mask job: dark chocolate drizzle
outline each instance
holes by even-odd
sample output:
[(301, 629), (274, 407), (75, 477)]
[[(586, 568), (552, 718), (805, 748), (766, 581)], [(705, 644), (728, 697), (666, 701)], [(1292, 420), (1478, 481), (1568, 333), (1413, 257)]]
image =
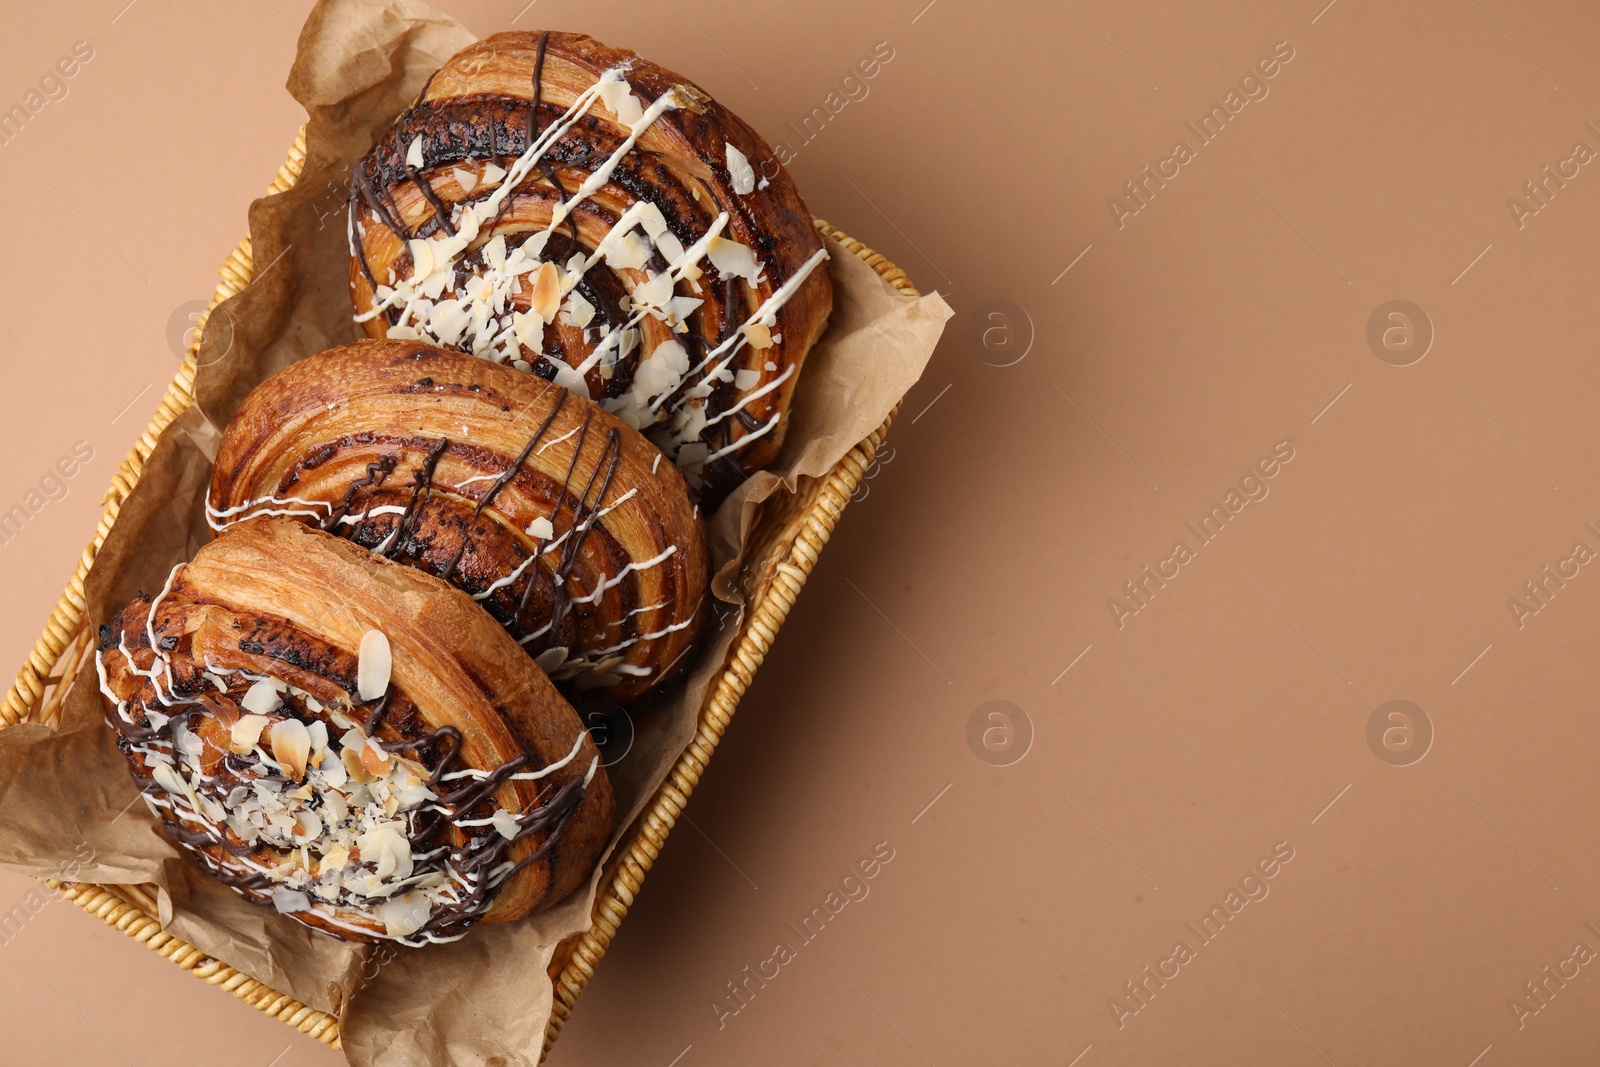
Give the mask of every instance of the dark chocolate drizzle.
[[(355, 203), (356, 191), (352, 182), (350, 197), (350, 205), (347, 215), (347, 239), (354, 253), (361, 272), (375, 296), (378, 284), (368, 261), (363, 242), (360, 238), (356, 218)], [(386, 321), (392, 321), (386, 314)]]
[[(570, 575), (580, 557), (582, 547), (608, 492), (620, 460), (621, 446), (621, 431), (614, 426), (608, 433), (606, 444), (574, 509), (574, 524), (555, 575), (557, 595), (552, 617), (552, 629), (559, 625), (571, 603), (571, 596), (568, 586)], [(579, 518), (591, 488), (603, 465), (607, 469), (594, 504), (588, 507), (588, 514)]]
[(426, 783), (431, 788), (438, 785), (443, 777), (458, 760), (462, 751), (463, 741), (460, 731), (454, 726), (444, 725), (423, 737), (382, 744), (383, 749), (391, 753), (410, 753), (417, 755), (425, 750), (440, 754), (435, 756), (436, 763)]
[(527, 143), (530, 147), (537, 141), (539, 126), (538, 112), (542, 101), (542, 73), (549, 41), (549, 31), (543, 31), (537, 40), (535, 64), (532, 74), (532, 98), (528, 114)]
[(415, 531), (413, 527), (417, 524), (418, 506), (425, 492), (431, 489), (433, 477), (438, 463), (449, 443), (448, 437), (441, 437), (429, 452), (422, 466), (413, 472), (414, 485), (411, 496), (393, 535), (394, 541), (383, 554), (391, 560), (407, 547)]
[[(588, 430), (593, 418), (594, 409), (592, 407), (586, 411), (573, 452), (572, 458), (563, 479), (561, 492), (557, 498), (547, 518), (552, 526), (562, 504), (567, 497), (570, 484), (585, 442)], [(518, 606), (518, 615), (526, 611), (536, 584), (530, 581), (525, 588)], [(535, 556), (542, 556), (549, 539), (541, 537), (535, 549)], [(558, 578), (556, 594), (559, 601), (561, 595), (560, 582)], [(554, 633), (556, 622), (552, 620), (549, 630)], [(575, 521), (578, 507), (574, 506)]]
[(540, 164), (540, 172), (554, 189), (564, 212), (564, 220), (567, 225), (573, 245), (581, 247), (581, 241), (576, 223), (575, 212), (570, 208), (568, 194), (564, 187), (559, 180), (554, 166), (547, 164)]
[(353, 183), (367, 205), (387, 228), (403, 241), (409, 240), (412, 236), (390, 212), (388, 207), (376, 192), (366, 172), (365, 161), (358, 161), (352, 172)]
[(370, 737), (377, 736), (377, 732), (386, 717), (394, 691), (392, 683), (386, 686), (385, 692), (373, 703), (364, 724), (364, 732)]
[(362, 489), (376, 490), (394, 469), (399, 457), (386, 455), (366, 465), (366, 475), (351, 482), (341, 502), (321, 525), (322, 529), (326, 531), (334, 529), (342, 519), (346, 517), (353, 505), (355, 494)]
[(449, 236), (455, 236), (457, 231), (450, 217), (450, 213), (432, 186), (431, 180), (424, 178), (417, 169), (407, 162), (405, 172), (434, 210), (437, 221)]
[[(491, 485), (475, 506), (469, 523), (477, 523), (484, 509), (490, 505), (503, 487), (515, 478), (534, 448), (560, 413), (569, 394), (563, 388), (557, 397), (556, 402), (550, 413), (511, 464)], [(463, 556), (469, 540), (464, 536), (462, 542), (438, 577), (448, 580)]]

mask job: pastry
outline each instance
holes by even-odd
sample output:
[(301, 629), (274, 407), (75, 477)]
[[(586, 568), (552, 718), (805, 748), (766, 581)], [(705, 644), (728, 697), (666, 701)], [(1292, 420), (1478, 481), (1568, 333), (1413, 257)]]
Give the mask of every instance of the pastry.
[(416, 101), (353, 169), (350, 198), (350, 286), (357, 319), (371, 337), (429, 340), (553, 380), (648, 433), (680, 466), (708, 504), (775, 458), (785, 430), (784, 417), (803, 359), (824, 328), (833, 301), (825, 250), (791, 178), (762, 138), (693, 83), (634, 54), (574, 33), (497, 33), (457, 54), (435, 73)]
[(174, 839), (240, 894), (312, 927), (351, 940), (393, 940), (412, 946), (455, 939), (476, 923), (509, 922), (555, 903), (587, 878), (613, 826), (613, 797), (599, 754), (577, 715), (516, 643), (466, 596), (439, 580), (285, 517), (261, 517), (235, 526), (174, 569), (156, 597), (139, 596), (102, 629), (95, 659), (110, 724), (149, 805)]
[(218, 451), (208, 503), (208, 519), (217, 530), (262, 513), (294, 517), (453, 583), (488, 610), (552, 676), (623, 702), (672, 679), (685, 667), (704, 618), (708, 567), (703, 524), (677, 469), (647, 439), (593, 404), (533, 375), (415, 341), (365, 341), (297, 361), (253, 390), (228, 425)]

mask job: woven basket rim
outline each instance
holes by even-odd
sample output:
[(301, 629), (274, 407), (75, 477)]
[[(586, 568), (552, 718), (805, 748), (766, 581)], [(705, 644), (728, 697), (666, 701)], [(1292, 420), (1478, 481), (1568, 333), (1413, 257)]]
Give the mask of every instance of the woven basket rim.
[[(782, 554), (772, 551), (750, 594), (741, 632), (728, 653), (723, 672), (701, 707), (696, 733), (611, 858), (591, 912), (589, 928), (564, 943), (551, 970), (555, 996), (540, 1058), (548, 1055), (711, 758), (739, 703), (898, 411), (898, 403), (885, 421), (847, 454), (828, 475), (803, 485), (793, 515), (770, 535)], [(164, 429), (194, 403), (193, 387), (200, 334), (212, 309), (248, 285), (254, 270), (248, 234), (219, 267), (220, 281), (200, 321), (194, 339), (151, 420), (112, 479), (95, 533), (11, 688), (0, 701), (0, 730), (24, 722), (57, 725), (63, 698), (91, 651), (83, 583)], [(338, 1017), (303, 1004), (160, 929), (155, 900), (142, 886), (45, 881), (69, 900), (193, 974), (334, 1049), (341, 1048)], [(885, 257), (820, 219), (815, 227), (872, 267), (882, 279), (906, 295), (920, 295), (903, 271)], [(267, 191), (269, 195), (286, 191), (296, 183), (305, 163), (304, 126)]]

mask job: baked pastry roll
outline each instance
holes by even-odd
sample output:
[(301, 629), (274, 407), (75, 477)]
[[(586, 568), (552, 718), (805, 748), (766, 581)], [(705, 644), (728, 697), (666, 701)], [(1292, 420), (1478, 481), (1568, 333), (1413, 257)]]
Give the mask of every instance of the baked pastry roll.
[(803, 361), (824, 328), (833, 301), (824, 247), (792, 179), (760, 136), (690, 81), (627, 50), (611, 48), (579, 34), (509, 32), (492, 36), (456, 54), (433, 76), (416, 101), (353, 169), (350, 198), (351, 290), (357, 319), (372, 337), (423, 338), (551, 379), (648, 433), (711, 500), (774, 459), (785, 429), (783, 417)]
[(217, 530), (260, 513), (292, 516), (453, 583), (490, 611), (550, 675), (622, 702), (671, 679), (685, 667), (703, 620), (708, 568), (703, 524), (678, 471), (643, 437), (594, 405), (532, 375), (414, 341), (364, 341), (295, 362), (250, 393), (223, 434), (213, 473), (207, 517)]
[(146, 801), (176, 841), (199, 857), (202, 866), (247, 898), (349, 941), (389, 939), (413, 946), (456, 939), (477, 922), (508, 922), (550, 905), (578, 886), (595, 864), (613, 822), (613, 797), (599, 754), (577, 715), (513, 641), (464, 595), (438, 580), (286, 518), (260, 518), (233, 528), (174, 569), (159, 595), (138, 597), (101, 631), (96, 663), (108, 718)]

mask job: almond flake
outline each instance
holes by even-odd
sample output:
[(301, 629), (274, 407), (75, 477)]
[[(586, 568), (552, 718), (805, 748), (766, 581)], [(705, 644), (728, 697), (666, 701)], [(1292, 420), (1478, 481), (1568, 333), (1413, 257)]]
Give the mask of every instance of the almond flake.
[(291, 914), (310, 910), (311, 906), (309, 898), (302, 892), (279, 887), (273, 889), (271, 896), (272, 904), (277, 911), (284, 914)]
[(366, 631), (361, 638), (358, 655), (358, 695), (362, 701), (373, 701), (383, 696), (389, 686), (392, 668), (392, 654), (389, 642), (384, 633), (376, 629)]
[(424, 165), (422, 138), (420, 135), (412, 140), (406, 155), (406, 161), (409, 167), (420, 170)]
[[(686, 323), (692, 314), (704, 304), (703, 300), (692, 297), (682, 296), (674, 296), (668, 301), (667, 308), (670, 319), (680, 326)], [(686, 328), (682, 332), (686, 332)]]
[(156, 763), (151, 767), (153, 779), (168, 793), (174, 795), (185, 795), (188, 791), (187, 783), (173, 771), (171, 767), (163, 763)]
[(318, 719), (309, 723), (308, 728), (312, 752), (315, 757), (313, 762), (318, 764), (322, 762), (328, 742), (328, 733), (326, 724)]
[(230, 728), (239, 720), (238, 706), (230, 702), (219, 701), (213, 704), (208, 701), (206, 705), (223, 727)]
[(620, 122), (632, 128), (643, 116), (643, 108), (631, 92), (627, 81), (602, 82), (598, 86), (599, 94), (606, 107), (614, 113)]
[(531, 536), (547, 541), (554, 537), (554, 528), (549, 518), (541, 516), (534, 519), (527, 528), (526, 532)]
[(729, 141), (725, 146), (725, 154), (734, 192), (741, 195), (748, 194), (755, 190), (756, 177), (747, 157)]
[(759, 350), (764, 350), (772, 347), (773, 341), (769, 328), (759, 323), (755, 323), (741, 327), (746, 339), (753, 348)]
[(497, 185), (505, 178), (506, 172), (503, 168), (493, 163), (488, 163), (484, 168), (480, 181), (484, 186), (489, 187)]
[(560, 304), (561, 292), (560, 275), (557, 266), (547, 261), (540, 265), (534, 282), (531, 303), (532, 310), (545, 322), (554, 321)]
[[(537, 351), (541, 349), (545, 322), (536, 312), (513, 312), (514, 332), (519, 342), (526, 347)], [(532, 368), (524, 366), (516, 369), (525, 370)], [(522, 363), (520, 359), (513, 363)]]
[(670, 232), (665, 231), (657, 235), (653, 235), (654, 243), (662, 255), (670, 263), (676, 265), (685, 253), (682, 243), (675, 235)]
[(465, 193), (471, 193), (478, 183), (478, 178), (470, 172), (455, 167), (452, 171), (452, 176)]
[(663, 234), (667, 232), (668, 227), (664, 216), (660, 209), (654, 202), (644, 200), (638, 208), (640, 223), (646, 232), (653, 239), (659, 238)]
[(269, 714), (278, 710), (282, 703), (281, 696), (268, 680), (260, 680), (251, 685), (240, 702), (246, 711), (260, 715)]
[(617, 269), (641, 269), (649, 257), (649, 246), (634, 232), (630, 231), (611, 243), (604, 254), (608, 265)]
[(360, 751), (360, 763), (363, 769), (373, 776), (381, 776), (387, 772), (390, 758), (389, 753), (382, 749), (376, 739), (368, 739)]
[(358, 750), (347, 747), (341, 751), (340, 757), (341, 762), (350, 778), (358, 784), (363, 784), (370, 781), (372, 777), (363, 766)]
[(377, 905), (376, 912), (379, 919), (384, 923), (386, 933), (392, 937), (403, 937), (414, 933), (426, 924), (432, 910), (424, 894), (418, 893), (408, 893)]
[(299, 781), (304, 777), (310, 749), (310, 736), (305, 724), (297, 719), (282, 719), (273, 724), (270, 731), (273, 758), (281, 767), (286, 777)]
[(242, 755), (247, 754), (258, 744), (262, 732), (270, 721), (266, 716), (259, 714), (247, 714), (239, 718), (230, 730), (231, 749), (234, 753)]
[(483, 246), (483, 253), (485, 260), (489, 265), (497, 270), (502, 269), (505, 265), (507, 257), (507, 247), (504, 235), (498, 234)]
[(579, 291), (575, 289), (569, 294), (567, 304), (573, 325), (581, 328), (586, 327), (593, 321), (596, 309)]
[(408, 243), (408, 247), (413, 263), (412, 278), (418, 282), (433, 273), (436, 264), (436, 260), (431, 243), (423, 239), (411, 239)]
[(742, 277), (753, 285), (760, 281), (761, 271), (752, 250), (746, 246), (717, 236), (711, 238), (707, 245), (707, 254), (713, 265), (724, 274)]

